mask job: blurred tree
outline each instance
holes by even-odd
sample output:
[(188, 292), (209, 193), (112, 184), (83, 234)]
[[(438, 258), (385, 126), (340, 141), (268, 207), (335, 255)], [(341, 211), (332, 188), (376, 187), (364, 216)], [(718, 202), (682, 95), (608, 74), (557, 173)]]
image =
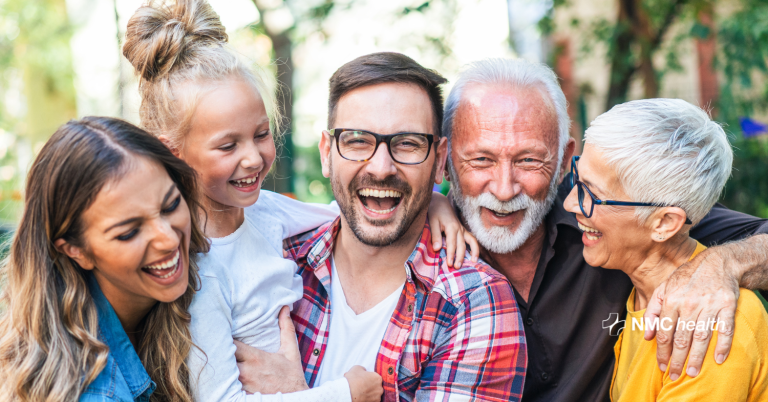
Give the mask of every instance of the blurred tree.
[[(739, 130), (739, 117), (768, 112), (768, 0), (617, 0), (618, 16), (615, 21), (599, 18), (588, 23), (590, 33), (583, 45), (584, 50), (591, 50), (594, 43), (606, 44), (606, 58), (611, 68), (606, 110), (619, 103), (627, 101), (629, 88), (634, 79), (642, 79), (645, 98), (658, 97), (661, 79), (665, 71), (682, 71), (682, 66), (678, 59), (679, 45), (687, 39), (696, 41), (699, 54), (699, 76), (709, 75), (709, 84), (701, 80), (701, 102), (714, 110), (716, 119), (725, 123), (730, 131)], [(722, 201), (728, 206), (750, 214), (768, 217), (768, 145), (765, 140), (749, 139), (739, 135), (732, 138), (735, 154), (733, 179), (729, 181)], [(551, 13), (540, 22), (540, 26), (547, 34), (556, 30)], [(673, 36), (668, 33), (672, 24), (678, 24), (682, 33)], [(552, 10), (568, 6), (565, 0), (555, 0)], [(719, 89), (710, 85), (719, 76), (723, 81)], [(713, 10), (722, 9), (725, 4), (728, 12), (718, 15)], [(653, 58), (658, 52), (664, 52), (663, 57)], [(571, 25), (579, 25), (583, 21), (573, 20)]]
[(293, 82), (293, 63), (292, 52), (296, 42), (302, 40), (296, 36), (297, 21), (304, 21), (308, 23), (317, 25), (317, 29), (321, 29), (322, 22), (334, 8), (336, 4), (333, 0), (326, 0), (303, 11), (290, 0), (253, 0), (260, 14), (259, 22), (253, 28), (266, 35), (271, 40), (276, 68), (276, 74), (278, 85), (278, 106), (281, 114), (284, 118), (283, 123), (285, 127), (279, 154), (271, 173), (267, 178), (264, 187), (277, 192), (286, 193), (294, 193), (293, 162), (294, 148), (292, 138), (292, 129), (293, 115), (292, 104)]

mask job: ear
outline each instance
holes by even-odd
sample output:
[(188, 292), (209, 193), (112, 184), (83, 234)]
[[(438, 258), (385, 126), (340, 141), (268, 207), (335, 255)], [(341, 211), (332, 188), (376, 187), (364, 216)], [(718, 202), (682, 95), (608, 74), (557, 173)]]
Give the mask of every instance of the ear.
[(94, 264), (92, 262), (85, 254), (82, 248), (73, 245), (67, 242), (63, 239), (58, 239), (54, 241), (54, 245), (57, 251), (66, 255), (77, 262), (80, 267), (86, 270), (91, 270), (95, 268)]
[(686, 214), (683, 209), (676, 207), (662, 207), (651, 217), (651, 240), (658, 242), (662, 242), (673, 237), (679, 233), (685, 224), (686, 218)]
[(445, 137), (441, 137), (436, 147), (435, 174), (435, 184), (441, 184), (444, 176), (447, 177), (448, 175), (446, 170), (447, 152), (447, 140)]
[(562, 168), (560, 172), (560, 176), (558, 179), (558, 183), (561, 183), (564, 177), (569, 171), (568, 167), (570, 166), (570, 163), (574, 153), (576, 144), (575, 139), (569, 137), (566, 147), (563, 154), (563, 158), (561, 162)]
[(166, 135), (162, 135), (158, 136), (158, 138), (173, 154), (175, 156), (180, 159), (180, 150), (172, 146), (172, 142), (170, 140)]
[(319, 150), (321, 159), (322, 169), (322, 173), (324, 177), (329, 178), (330, 176), (330, 170), (331, 146), (332, 140), (330, 134), (326, 129), (322, 133), (320, 141), (318, 145)]

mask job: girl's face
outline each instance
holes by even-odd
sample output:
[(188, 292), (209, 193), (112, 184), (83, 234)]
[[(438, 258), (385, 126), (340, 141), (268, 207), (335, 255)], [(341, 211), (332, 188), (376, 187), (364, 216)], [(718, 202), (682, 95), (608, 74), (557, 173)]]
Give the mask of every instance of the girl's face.
[(191, 231), (190, 211), (178, 188), (161, 165), (144, 157), (129, 156), (126, 171), (123, 175), (107, 183), (98, 194), (93, 203), (82, 215), (84, 249), (64, 245), (63, 250), (80, 264), (82, 268), (92, 271), (103, 292), (116, 310), (149, 308), (157, 302), (172, 302), (183, 295), (189, 283), (189, 246)]
[(189, 132), (184, 139), (182, 148), (177, 154), (198, 172), (205, 195), (216, 203), (227, 206), (243, 208), (253, 205), (257, 201), (263, 180), (275, 160), (276, 152), (267, 114), (263, 101), (253, 86), (241, 79), (234, 78), (216, 84), (212, 89), (204, 93), (197, 106)]

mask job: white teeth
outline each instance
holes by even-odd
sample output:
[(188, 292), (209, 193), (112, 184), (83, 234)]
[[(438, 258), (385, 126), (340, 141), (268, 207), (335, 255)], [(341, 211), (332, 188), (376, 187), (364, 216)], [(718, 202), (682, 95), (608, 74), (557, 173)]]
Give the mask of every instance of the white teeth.
[(159, 264), (145, 266), (144, 268), (148, 269), (157, 270), (167, 269), (172, 267), (176, 265), (179, 261), (180, 255), (179, 251), (177, 249), (176, 255), (171, 259)]
[(403, 195), (400, 192), (392, 190), (387, 190), (365, 189), (358, 190), (358, 194), (364, 197), (368, 197), (385, 198), (389, 197), (394, 198), (399, 198)]
[(397, 207), (393, 207), (386, 210), (378, 210), (370, 208), (364, 205), (363, 206), (363, 207), (370, 211), (371, 211), (378, 214), (386, 214), (394, 210)]
[(596, 240), (600, 238), (600, 236), (594, 236), (589, 234), (592, 233), (602, 233), (597, 230), (593, 228), (584, 225), (580, 223), (578, 223), (578, 227), (583, 231), (585, 232), (588, 239), (592, 240)]
[(259, 176), (257, 175), (255, 176), (250, 178), (235, 180), (233, 180), (234, 183), (240, 185), (249, 185), (254, 183), (258, 181)]

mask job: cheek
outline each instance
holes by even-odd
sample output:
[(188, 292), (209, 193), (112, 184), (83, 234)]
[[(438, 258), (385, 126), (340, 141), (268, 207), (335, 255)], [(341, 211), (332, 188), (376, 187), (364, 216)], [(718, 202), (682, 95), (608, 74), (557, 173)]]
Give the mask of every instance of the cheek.
[(533, 172), (523, 171), (516, 175), (516, 180), (522, 187), (527, 195), (535, 199), (540, 200), (546, 198), (552, 178), (546, 176), (540, 172)]
[(465, 171), (458, 173), (459, 177), (459, 183), (458, 183), (463, 195), (468, 196), (475, 197), (480, 195), (483, 191), (494, 179), (494, 175), (491, 169), (478, 170), (470, 169), (466, 169)]
[(272, 166), (276, 158), (276, 149), (274, 141), (270, 139), (263, 142), (265, 143), (258, 146), (258, 151), (261, 157), (264, 162), (264, 167), (263, 171), (267, 172)]

